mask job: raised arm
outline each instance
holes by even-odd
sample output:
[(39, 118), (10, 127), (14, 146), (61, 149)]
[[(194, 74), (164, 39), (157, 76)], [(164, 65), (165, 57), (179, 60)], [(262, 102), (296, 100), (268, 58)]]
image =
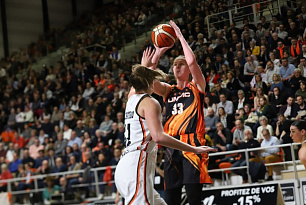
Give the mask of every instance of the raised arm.
[[(165, 48), (160, 48), (153, 50), (150, 48), (148, 48), (144, 50), (141, 62), (141, 65), (145, 66), (154, 70), (156, 69), (156, 66), (158, 63), (158, 59), (157, 61), (153, 60), (154, 56), (158, 56), (159, 55), (158, 52), (163, 52), (167, 49)], [(165, 98), (167, 94), (170, 87), (170, 85), (166, 83), (158, 81), (155, 81), (154, 84), (154, 93), (155, 93)], [(157, 62), (157, 63), (153, 63), (156, 62)], [(159, 57), (158, 58), (159, 60)]]
[(186, 143), (184, 143), (166, 134), (163, 130), (163, 128), (161, 122), (161, 108), (159, 104), (155, 99), (151, 98), (146, 98), (141, 101), (141, 102), (138, 108), (138, 113), (143, 116), (145, 117), (151, 135), (154, 141), (159, 144), (165, 146), (182, 151), (193, 152), (197, 154), (203, 153), (211, 151), (216, 151), (216, 150), (210, 147), (204, 146), (198, 147), (194, 147)]
[(177, 37), (180, 41), (183, 48), (184, 53), (186, 61), (189, 67), (194, 82), (197, 86), (198, 88), (201, 92), (205, 92), (206, 82), (203, 74), (198, 64), (197, 63), (196, 58), (193, 52), (182, 34), (178, 26), (171, 20), (169, 23), (174, 29)]

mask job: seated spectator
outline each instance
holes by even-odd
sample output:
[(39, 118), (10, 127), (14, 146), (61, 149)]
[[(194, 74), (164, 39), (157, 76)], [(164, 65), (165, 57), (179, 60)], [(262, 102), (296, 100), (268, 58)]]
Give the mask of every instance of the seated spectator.
[(287, 81), (293, 77), (295, 68), (294, 65), (290, 64), (289, 63), (287, 58), (282, 58), (282, 65), (279, 70), (279, 73), (281, 77), (283, 82), (286, 82)]
[(239, 108), (237, 113), (235, 113), (235, 120), (240, 119), (244, 124), (244, 122), (248, 116), (246, 114), (244, 108)]
[[(249, 160), (252, 161), (259, 163), (259, 162), (272, 163), (278, 161), (280, 161), (280, 157), (277, 153), (279, 152), (279, 148), (267, 148), (264, 147), (269, 147), (275, 145), (279, 145), (280, 143), (280, 142), (277, 137), (271, 135), (268, 129), (263, 129), (262, 132), (264, 139), (261, 144), (261, 147), (265, 148), (261, 153), (260, 152), (260, 157), (256, 157)], [(265, 180), (269, 181), (272, 181), (273, 179), (273, 166), (267, 166), (268, 172), (268, 178)]]
[(301, 55), (300, 56), (300, 65), (299, 63), (298, 67), (301, 71), (302, 76), (305, 77), (306, 77), (306, 45), (303, 45), (302, 48), (303, 52), (305, 56)]
[(258, 88), (257, 88), (255, 97), (254, 98), (254, 108), (252, 108), (252, 111), (256, 111), (257, 112), (260, 107), (260, 98), (265, 97), (266, 101), (267, 99), (267, 103), (269, 102), (268, 99), (269, 101), (268, 95), (267, 95), (264, 93), (262, 88), (260, 87)]
[(297, 113), (296, 118), (297, 120), (304, 119), (304, 118), (306, 114), (306, 105), (305, 100), (302, 96), (298, 96), (296, 97), (297, 99), (297, 105), (298, 105), (297, 109)]
[(233, 137), (231, 131), (227, 128), (225, 128), (221, 122), (218, 122), (216, 126), (216, 131), (214, 133), (212, 138), (214, 142), (214, 146), (217, 147), (218, 151), (224, 151), (228, 150), (226, 148), (232, 143), (233, 139), (232, 139)]
[(113, 146), (116, 139), (117, 139), (118, 131), (119, 133), (118, 128), (118, 123), (114, 122), (112, 124), (112, 128), (110, 132), (108, 133), (106, 137), (107, 141), (107, 146), (108, 144), (111, 148)]
[(218, 121), (218, 117), (215, 114), (214, 110), (210, 108), (208, 108), (208, 115), (204, 118), (205, 122), (205, 133), (209, 135), (211, 138), (216, 130), (216, 125)]
[(72, 131), (71, 134), (70, 139), (67, 144), (68, 146), (73, 147), (74, 144), (77, 144), (79, 148), (80, 146), (81, 148), (82, 140), (77, 136), (75, 131)]
[(306, 96), (306, 81), (300, 81), (299, 85), (300, 83), (300, 88), (296, 91), (295, 95), (295, 99), (297, 96), (302, 96), (305, 100)]
[[(292, 122), (291, 120), (286, 119), (282, 113), (278, 113), (277, 117), (278, 119), (278, 121), (276, 123), (275, 136), (279, 139), (281, 144), (286, 144), (291, 143), (293, 142), (291, 137), (290, 136), (290, 126)], [(290, 161), (292, 160), (291, 151), (290, 147), (283, 147), (285, 161)]]
[(246, 80), (246, 82), (250, 82), (253, 76), (257, 69), (258, 65), (259, 65), (257, 61), (253, 60), (254, 59), (250, 56), (249, 55), (246, 59), (247, 61), (244, 65), (244, 76), (249, 80)]
[(39, 134), (38, 139), (41, 145), (45, 144), (44, 143), (45, 138), (46, 138), (50, 137), (46, 134), (45, 133), (43, 129), (42, 128), (39, 132)]
[(51, 204), (51, 196), (54, 194), (58, 194), (60, 189), (60, 187), (54, 183), (56, 182), (56, 181), (54, 177), (52, 176), (47, 176), (46, 179), (46, 186), (44, 190), (42, 196), (43, 194), (43, 203), (46, 204)]
[(209, 108), (213, 109), (216, 114), (217, 108), (217, 107), (215, 103), (213, 103), (210, 96), (206, 95), (204, 101), (204, 116), (207, 116), (208, 114), (208, 110)]
[(74, 198), (73, 190), (69, 188), (68, 189), (68, 185), (67, 181), (65, 177), (61, 177), (59, 181), (60, 188), (59, 193), (65, 194), (64, 195), (64, 199), (67, 200), (73, 200)]
[(218, 121), (222, 123), (224, 127), (229, 129), (231, 130), (234, 126), (234, 119), (233, 115), (230, 115), (226, 113), (224, 107), (220, 107), (218, 110)]
[(51, 117), (50, 122), (54, 124), (57, 124), (60, 119), (60, 113), (57, 106), (55, 106), (54, 105), (53, 110)]
[(301, 75), (301, 70), (299, 69), (295, 69), (294, 71), (294, 75), (292, 77), (288, 82), (290, 89), (290, 93), (288, 94), (293, 95), (295, 95), (296, 91), (300, 88), (300, 82), (303, 81), (305, 82), (306, 80), (306, 78)]
[(6, 156), (6, 152), (7, 152), (5, 148), (4, 147), (4, 143), (2, 142), (0, 142), (0, 158), (3, 158), (1, 157), (5, 158)]
[[(73, 190), (73, 185), (78, 184), (80, 183), (79, 178), (80, 174), (78, 173), (74, 173), (76, 174), (67, 174), (65, 177), (67, 181), (68, 184), (67, 187), (68, 190)], [(76, 162), (76, 160), (75, 156), (70, 156), (70, 165), (68, 167), (68, 171), (76, 171), (81, 169), (81, 165), (80, 164)]]
[[(268, 89), (266, 83), (263, 81), (262, 77), (263, 76), (259, 74), (255, 74), (254, 77), (254, 83), (252, 87), (251, 86), (251, 91), (256, 92), (258, 88), (262, 88), (264, 94), (268, 94)], [(260, 69), (259, 70), (263, 67), (259, 66)]]
[(287, 99), (287, 103), (280, 108), (279, 113), (283, 114), (285, 118), (290, 119), (295, 118), (297, 114), (298, 106), (294, 101), (294, 98), (291, 96), (290, 95)]
[(265, 116), (261, 116), (260, 118), (259, 116), (259, 121), (260, 125), (257, 129), (257, 140), (261, 143), (264, 138), (262, 134), (262, 130), (265, 129), (269, 130), (270, 133), (274, 133), (272, 126), (269, 124), (268, 123), (268, 118)]
[(64, 151), (65, 151), (65, 149), (67, 145), (67, 140), (63, 138), (63, 133), (61, 132), (60, 131), (57, 135), (57, 139), (54, 144), (55, 155), (58, 156), (62, 156)]
[(251, 130), (251, 128), (246, 125), (245, 126), (241, 120), (236, 120), (235, 122), (235, 126), (236, 128), (233, 134), (233, 140), (231, 145), (230, 143), (227, 147), (227, 150), (237, 150), (240, 145), (244, 140), (244, 131), (248, 129)]
[(76, 133), (76, 135), (80, 137), (84, 135), (84, 133), (88, 131), (88, 130), (83, 124), (82, 120), (78, 120), (77, 123), (76, 128), (75, 126), (74, 130)]
[(237, 98), (237, 92), (240, 88), (241, 89), (240, 83), (238, 79), (236, 78), (234, 73), (230, 71), (227, 74), (227, 78), (229, 82), (227, 84), (227, 89), (231, 90), (230, 91), (231, 97), (232, 100), (236, 100)]
[(14, 133), (13, 142), (14, 144), (18, 144), (18, 145), (20, 149), (24, 148), (25, 144), (26, 146), (25, 138), (24, 140), (23, 136), (19, 135), (19, 133), (17, 132)]
[(270, 88), (270, 92), (273, 92), (273, 88), (275, 87), (279, 87), (279, 90), (282, 91), (284, 90), (284, 83), (283, 83), (280, 75), (278, 74), (273, 74), (273, 80)]
[(46, 117), (44, 117), (42, 125), (42, 129), (44, 132), (46, 134), (50, 137), (52, 137), (52, 134), (54, 130), (54, 123), (53, 125), (50, 121), (50, 118)]
[[(16, 187), (17, 191), (23, 191), (27, 189), (31, 188), (33, 180), (32, 181), (31, 177), (33, 174), (31, 170), (31, 165), (26, 163), (27, 164), (20, 164), (18, 167), (18, 171), (16, 177), (17, 178), (26, 177), (26, 180), (19, 181), (14, 183), (15, 187)], [(17, 203), (22, 203), (28, 199), (28, 195), (26, 194), (20, 194), (22, 195), (17, 195)]]
[(39, 150), (38, 152), (39, 156), (35, 159), (35, 162), (33, 167), (36, 169), (42, 166), (42, 162), (45, 160), (49, 160), (48, 159), (44, 154), (44, 150)]
[(279, 113), (279, 110), (281, 106), (283, 106), (286, 102), (286, 97), (284, 93), (280, 91), (279, 87), (274, 87), (273, 89), (273, 93), (269, 95), (269, 101), (271, 105), (272, 110), (273, 110), (277, 113)]
[(31, 134), (32, 128), (30, 128), (29, 124), (25, 123), (24, 126), (24, 128), (21, 134), (23, 137), (26, 143), (28, 143), (31, 137)]
[(35, 161), (30, 155), (29, 150), (28, 148), (24, 148), (23, 151), (22, 165), (23, 164), (28, 164), (32, 167), (34, 167), (35, 163)]
[[(279, 68), (278, 67), (274, 65), (273, 61), (269, 60), (268, 60), (266, 64), (265, 73), (265, 78), (268, 89), (270, 90), (272, 84), (274, 80), (274, 78), (273, 80), (274, 74), (278, 74), (279, 71), (278, 70)], [(281, 82), (281, 79), (278, 80)]]
[(104, 117), (104, 121), (100, 124), (100, 128), (99, 129), (101, 130), (102, 134), (103, 137), (107, 136), (107, 134), (111, 131), (111, 127), (113, 122), (108, 115), (105, 115)]
[(19, 158), (18, 153), (14, 152), (16, 153), (13, 153), (13, 160), (14, 161), (10, 162), (9, 167), (9, 171), (12, 173), (16, 173), (18, 171), (18, 167), (21, 163), (22, 165), (22, 160)]
[(230, 115), (234, 114), (233, 113), (233, 105), (232, 101), (227, 100), (226, 96), (224, 95), (226, 94), (221, 94), (220, 97), (220, 101), (217, 106), (217, 109), (220, 109), (218, 108), (223, 107), (226, 113)]
[[(13, 176), (9, 170), (7, 166), (7, 164), (3, 163), (1, 166), (1, 174), (0, 176), (1, 180), (10, 179), (14, 178), (13, 177)], [(4, 183), (0, 183), (0, 192), (7, 192), (7, 182), (2, 182)]]
[[(244, 129), (244, 141), (239, 145), (238, 149), (247, 149), (256, 148), (260, 146), (259, 142), (257, 140), (253, 139), (253, 134), (251, 130), (250, 129), (246, 129), (245, 131)], [(240, 159), (233, 163), (231, 167), (235, 167), (246, 166), (247, 164), (246, 159), (245, 152), (242, 152), (241, 155)], [(247, 169), (237, 169), (236, 170), (232, 170), (232, 172), (243, 177), (243, 183), (247, 183), (248, 181)], [(254, 158), (257, 154), (256, 150), (254, 153), (254, 151), (252, 152), (248, 152), (248, 158), (250, 159)]]
[(71, 136), (72, 130), (69, 126), (68, 124), (64, 124), (64, 125), (63, 129), (64, 127), (63, 131), (64, 130), (63, 134), (63, 138), (69, 141)]
[(244, 107), (246, 104), (250, 104), (249, 98), (245, 96), (245, 94), (243, 90), (239, 90), (237, 94), (238, 94), (238, 98), (235, 104), (234, 103), (235, 113), (238, 113), (238, 111), (240, 108), (244, 108)]
[(229, 99), (230, 95), (230, 91), (226, 88), (222, 88), (220, 83), (216, 83), (214, 87), (215, 88), (213, 94), (214, 92), (214, 98), (213, 102), (215, 103), (219, 103), (220, 101), (220, 95), (223, 94), (226, 96), (226, 99)]
[(29, 147), (30, 156), (34, 159), (37, 159), (39, 155), (39, 150), (44, 150), (44, 146), (42, 144), (41, 145), (39, 140), (37, 137), (34, 142), (34, 144)]

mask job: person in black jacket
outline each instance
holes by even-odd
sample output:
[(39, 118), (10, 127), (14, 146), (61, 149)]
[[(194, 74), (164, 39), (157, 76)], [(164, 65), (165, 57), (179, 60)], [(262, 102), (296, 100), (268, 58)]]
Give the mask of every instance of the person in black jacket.
[[(260, 147), (260, 145), (258, 141), (253, 138), (253, 135), (252, 130), (248, 129), (245, 129), (244, 134), (245, 137), (244, 138), (245, 141), (241, 143), (238, 149), (243, 149)], [(238, 175), (241, 175), (243, 179), (243, 183), (247, 183), (248, 178), (247, 171), (246, 169), (238, 169), (236, 170), (232, 170), (232, 172)], [(240, 159), (233, 163), (232, 166), (233, 167), (247, 166), (246, 165), (246, 158), (245, 153), (241, 153), (241, 155)], [(258, 153), (253, 152), (249, 152), (249, 159), (254, 157)]]
[(222, 151), (226, 151), (227, 150), (226, 147), (227, 144), (231, 144), (233, 139), (231, 131), (227, 128), (225, 128), (221, 122), (218, 122), (216, 125), (216, 131), (214, 133), (213, 137), (214, 145), (218, 150), (218, 152)]

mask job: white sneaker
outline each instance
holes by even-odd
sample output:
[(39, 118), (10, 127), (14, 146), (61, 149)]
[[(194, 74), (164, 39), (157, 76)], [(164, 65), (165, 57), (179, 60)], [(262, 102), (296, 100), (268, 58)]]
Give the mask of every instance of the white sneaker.
[(104, 197), (104, 195), (102, 194), (100, 194), (96, 197), (100, 200), (102, 200)]

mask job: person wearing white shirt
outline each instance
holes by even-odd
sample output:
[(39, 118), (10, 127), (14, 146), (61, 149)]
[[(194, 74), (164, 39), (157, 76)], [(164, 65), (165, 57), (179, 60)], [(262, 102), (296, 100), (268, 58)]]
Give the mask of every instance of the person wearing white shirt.
[[(265, 161), (265, 163), (271, 163), (275, 162), (280, 161), (280, 157), (277, 153), (281, 150), (277, 147), (275, 148), (267, 148), (263, 150), (262, 149), (261, 155), (260, 157), (256, 157), (249, 160), (252, 161), (257, 162), (261, 162)], [(280, 144), (280, 142), (278, 138), (274, 136), (271, 136), (270, 131), (267, 129), (263, 129), (262, 132), (264, 139), (261, 144), (261, 147), (269, 147)], [(268, 172), (268, 178), (265, 180), (269, 181), (272, 181), (273, 179), (273, 166), (267, 166)]]
[(88, 81), (86, 84), (86, 88), (83, 93), (82, 97), (87, 100), (88, 100), (95, 91), (93, 87), (91, 87), (91, 85)]
[(25, 118), (25, 116), (24, 112), (22, 112), (20, 108), (17, 108), (17, 113), (15, 117), (16, 123), (23, 123)]
[(69, 128), (67, 124), (64, 124), (64, 127), (63, 138), (67, 140), (70, 140), (72, 129)]
[(279, 27), (279, 31), (277, 35), (278, 35), (279, 38), (284, 39), (287, 37), (288, 37), (288, 32), (284, 30), (284, 25), (281, 24)]
[[(300, 65), (299, 63), (298, 67), (301, 71), (301, 75), (304, 77), (306, 77), (306, 58), (304, 57), (303, 56), (300, 60)], [(306, 45), (302, 45), (305, 46), (306, 48)]]
[[(260, 64), (257, 68), (257, 72), (256, 73), (260, 75), (262, 77), (262, 81), (266, 83), (266, 74), (264, 73), (264, 69)], [(255, 79), (255, 75), (254, 75), (250, 83), (250, 86), (253, 88), (256, 83)]]

